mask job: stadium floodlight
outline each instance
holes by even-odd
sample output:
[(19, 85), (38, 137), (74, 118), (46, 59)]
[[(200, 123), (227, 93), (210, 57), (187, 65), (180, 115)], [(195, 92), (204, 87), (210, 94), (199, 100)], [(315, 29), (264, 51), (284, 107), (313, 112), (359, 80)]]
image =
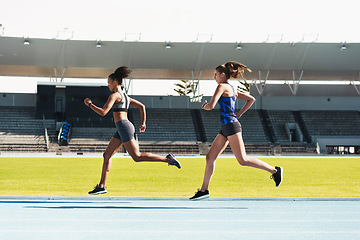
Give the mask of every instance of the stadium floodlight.
[(30, 42), (28, 38), (24, 38), (24, 40), (23, 44), (26, 45), (30, 45)]
[(343, 51), (347, 49), (346, 42), (342, 42), (341, 44), (341, 48), (339, 48)]
[(240, 41), (238, 44), (237, 42), (236, 50), (241, 50), (242, 48)]

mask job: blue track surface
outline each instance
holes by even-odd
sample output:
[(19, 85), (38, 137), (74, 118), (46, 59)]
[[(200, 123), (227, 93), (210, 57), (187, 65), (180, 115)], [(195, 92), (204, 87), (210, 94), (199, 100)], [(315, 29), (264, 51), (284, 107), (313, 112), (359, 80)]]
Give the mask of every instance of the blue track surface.
[(275, 199), (215, 198), (209, 200), (193, 202), (183, 198), (122, 198), (100, 197), (81, 198), (59, 197), (0, 197), (0, 239), (142, 239), (167, 239), (267, 239), (282, 240), (299, 239), (303, 240), (318, 239), (353, 239), (360, 239), (360, 199)]

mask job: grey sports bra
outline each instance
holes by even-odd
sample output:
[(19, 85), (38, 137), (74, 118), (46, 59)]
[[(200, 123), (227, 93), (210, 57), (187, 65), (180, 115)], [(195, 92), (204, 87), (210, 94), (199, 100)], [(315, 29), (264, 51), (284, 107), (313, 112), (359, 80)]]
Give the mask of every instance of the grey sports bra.
[(114, 103), (113, 107), (112, 108), (113, 112), (127, 112), (130, 104), (130, 100), (127, 94), (121, 91), (118, 91), (121, 97), (121, 101), (117, 103)]

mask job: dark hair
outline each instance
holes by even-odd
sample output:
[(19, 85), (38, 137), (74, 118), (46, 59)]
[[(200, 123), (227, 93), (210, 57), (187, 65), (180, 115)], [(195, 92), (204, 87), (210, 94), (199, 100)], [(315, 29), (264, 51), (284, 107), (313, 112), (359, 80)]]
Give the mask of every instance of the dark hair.
[(214, 69), (220, 73), (225, 73), (227, 79), (228, 79), (232, 78), (230, 77), (237, 78), (240, 76), (243, 78), (244, 78), (243, 74), (245, 69), (250, 72), (252, 72), (252, 70), (247, 67), (243, 64), (237, 62), (231, 61), (233, 62), (228, 62), (222, 65), (217, 66), (217, 67)]
[(126, 78), (131, 74), (132, 70), (129, 68), (125, 66), (120, 66), (122, 67), (117, 68), (114, 73), (110, 74), (108, 77), (114, 81), (117, 81), (119, 85), (122, 85), (122, 79), (125, 78)]

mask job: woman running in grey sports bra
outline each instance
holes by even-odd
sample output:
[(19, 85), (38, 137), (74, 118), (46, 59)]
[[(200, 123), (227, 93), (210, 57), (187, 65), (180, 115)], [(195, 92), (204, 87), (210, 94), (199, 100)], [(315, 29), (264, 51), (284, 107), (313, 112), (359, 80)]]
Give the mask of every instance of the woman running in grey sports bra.
[(84, 101), (85, 105), (89, 106), (93, 111), (102, 116), (105, 116), (112, 108), (115, 125), (117, 130), (110, 141), (106, 150), (103, 155), (104, 160), (102, 168), (100, 183), (95, 186), (94, 190), (90, 191), (89, 194), (94, 195), (107, 193), (106, 187), (105, 185), (111, 165), (111, 158), (123, 145), (135, 162), (140, 162), (144, 161), (153, 162), (163, 162), (181, 168), (181, 165), (172, 153), (170, 153), (165, 157), (149, 153), (140, 153), (139, 148), (134, 138), (135, 128), (133, 124), (128, 119), (127, 112), (130, 105), (139, 108), (141, 116), (142, 122), (141, 126), (139, 128), (140, 133), (144, 132), (146, 128), (146, 114), (145, 105), (138, 101), (129, 97), (122, 89), (122, 79), (128, 77), (131, 71), (127, 66), (117, 68), (115, 72), (109, 75), (108, 80), (108, 86), (110, 90), (114, 92), (114, 93), (110, 95), (105, 105), (101, 108), (93, 104), (90, 98), (86, 98)]

